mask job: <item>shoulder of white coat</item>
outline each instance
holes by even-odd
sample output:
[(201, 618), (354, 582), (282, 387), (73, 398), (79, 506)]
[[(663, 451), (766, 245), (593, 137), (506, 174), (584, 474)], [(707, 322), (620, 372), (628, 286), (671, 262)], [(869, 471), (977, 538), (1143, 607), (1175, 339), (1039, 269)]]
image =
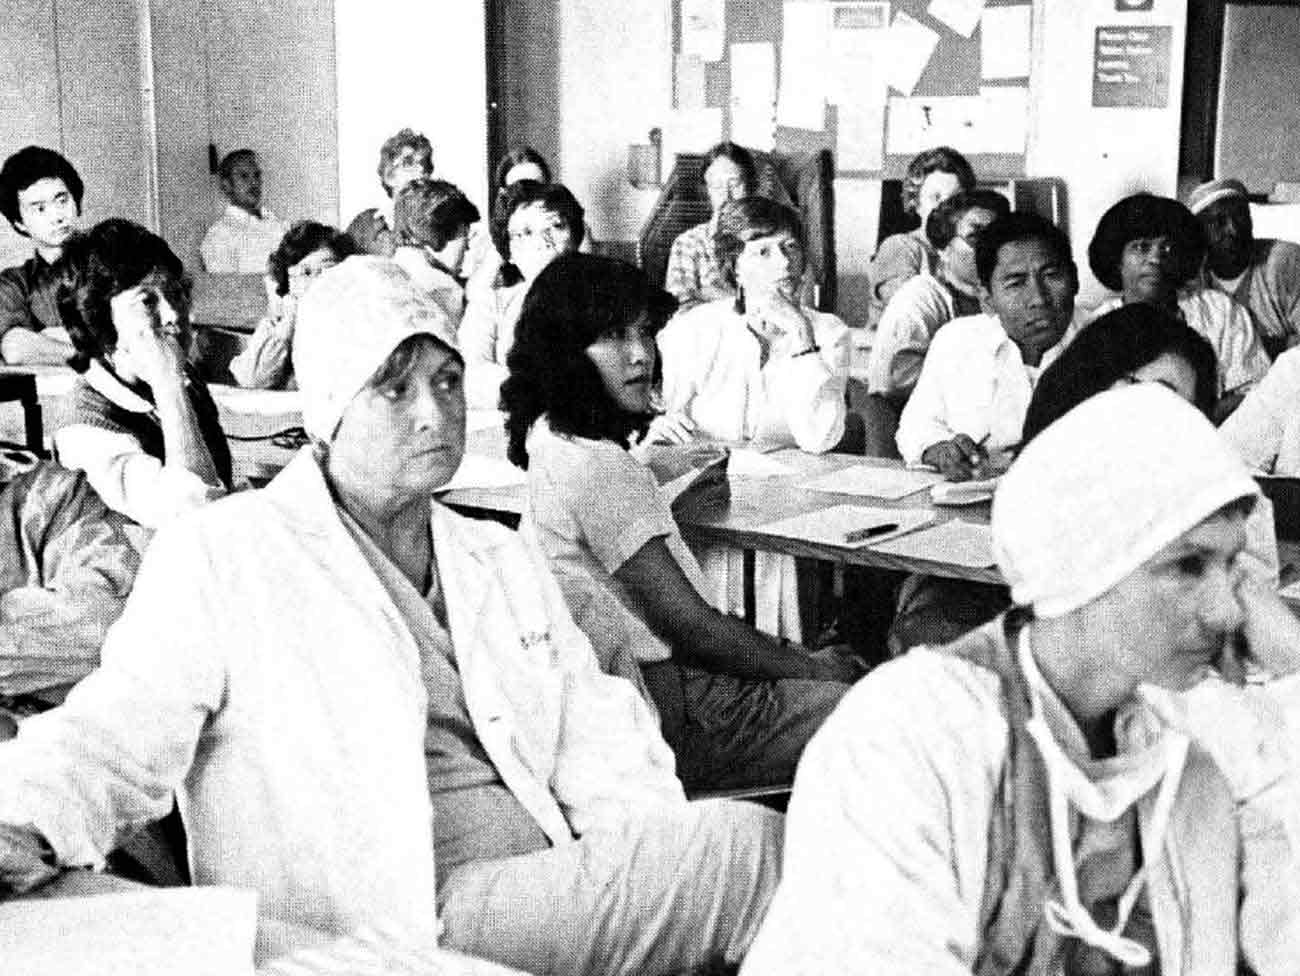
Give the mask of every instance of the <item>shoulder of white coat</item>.
[(856, 753), (875, 751), (890, 742), (957, 743), (960, 761), (974, 761), (977, 756), (1000, 755), (1005, 749), (1007, 722), (999, 675), (990, 670), (952, 655), (922, 647), (875, 669), (848, 692), (808, 748), (811, 754), (842, 747)]
[(732, 308), (733, 298), (724, 298), (698, 305), (674, 315), (659, 333), (658, 339), (660, 346), (684, 347), (701, 345), (717, 339), (735, 316)]
[(983, 312), (953, 319), (943, 325), (931, 339), (929, 355), (951, 353), (958, 350), (971, 351), (978, 349), (995, 349), (1007, 336), (996, 316)]

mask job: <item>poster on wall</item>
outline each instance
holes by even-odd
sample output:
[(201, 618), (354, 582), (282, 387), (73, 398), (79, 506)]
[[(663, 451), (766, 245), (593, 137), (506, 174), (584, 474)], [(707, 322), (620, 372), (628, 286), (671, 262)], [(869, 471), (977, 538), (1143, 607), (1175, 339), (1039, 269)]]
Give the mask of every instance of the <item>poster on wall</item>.
[(1117, 25), (1097, 27), (1093, 71), (1093, 107), (1165, 108), (1168, 104), (1172, 30), (1171, 26), (1143, 27)]
[(681, 54), (694, 55), (707, 62), (715, 62), (722, 59), (726, 40), (725, 0), (681, 0)]

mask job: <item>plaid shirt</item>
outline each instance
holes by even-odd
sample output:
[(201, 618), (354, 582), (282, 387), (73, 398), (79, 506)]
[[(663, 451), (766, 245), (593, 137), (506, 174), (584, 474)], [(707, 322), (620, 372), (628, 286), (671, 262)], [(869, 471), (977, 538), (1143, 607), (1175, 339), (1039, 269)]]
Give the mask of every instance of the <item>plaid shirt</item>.
[(733, 295), (734, 291), (724, 281), (714, 253), (710, 224), (706, 222), (689, 229), (678, 236), (672, 246), (666, 271), (665, 288), (679, 300), (681, 310), (706, 302)]

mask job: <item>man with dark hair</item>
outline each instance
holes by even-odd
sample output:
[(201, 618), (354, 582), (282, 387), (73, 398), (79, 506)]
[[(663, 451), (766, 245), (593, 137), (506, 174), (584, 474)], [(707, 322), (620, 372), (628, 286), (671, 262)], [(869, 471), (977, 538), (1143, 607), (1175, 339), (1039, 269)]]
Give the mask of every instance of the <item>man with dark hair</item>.
[(28, 146), (9, 157), (0, 170), (0, 209), (18, 234), (31, 238), (36, 254), (23, 264), (0, 271), (0, 362), (11, 364), (64, 364), (74, 353), (57, 311), (49, 268), (61, 255), (63, 243), (76, 228), (85, 188), (75, 168), (59, 153), (42, 147)]
[(985, 226), (975, 244), (974, 262), (979, 278), (980, 298), (988, 312), (952, 320), (937, 332), (926, 356), (916, 387), (901, 417), (896, 441), (905, 461), (933, 464), (951, 480), (968, 480), (984, 467), (992, 454), (1018, 445), (1025, 413), (1039, 371), (1064, 347), (1063, 340), (1073, 323), (1078, 280), (1067, 237), (1051, 223), (1033, 214), (1010, 213)]
[(221, 190), (228, 202), (223, 214), (208, 230), (199, 249), (205, 271), (212, 272), (237, 273), (264, 273), (268, 256), (279, 243), (289, 226), (262, 206), (262, 173), (256, 152), (246, 148), (232, 151), (225, 156), (218, 167)]

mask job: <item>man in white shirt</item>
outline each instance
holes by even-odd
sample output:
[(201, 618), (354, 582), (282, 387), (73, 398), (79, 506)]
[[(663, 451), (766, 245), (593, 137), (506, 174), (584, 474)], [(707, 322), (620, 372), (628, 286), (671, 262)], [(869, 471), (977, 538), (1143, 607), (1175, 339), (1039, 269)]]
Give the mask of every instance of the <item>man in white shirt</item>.
[(220, 186), (229, 203), (224, 212), (206, 233), (200, 247), (204, 271), (222, 273), (265, 273), (267, 259), (288, 229), (288, 225), (262, 207), (262, 172), (255, 151), (246, 148), (232, 151), (225, 156), (219, 166)]
[(986, 470), (988, 462), (1019, 443), (1023, 421), (1037, 375), (1060, 351), (1073, 322), (1078, 280), (1068, 238), (1058, 227), (1032, 213), (1010, 213), (986, 227), (975, 245), (981, 300), (988, 312), (952, 320), (935, 334), (914, 391), (903, 412), (896, 439), (905, 462), (932, 464), (952, 481), (967, 480)]

